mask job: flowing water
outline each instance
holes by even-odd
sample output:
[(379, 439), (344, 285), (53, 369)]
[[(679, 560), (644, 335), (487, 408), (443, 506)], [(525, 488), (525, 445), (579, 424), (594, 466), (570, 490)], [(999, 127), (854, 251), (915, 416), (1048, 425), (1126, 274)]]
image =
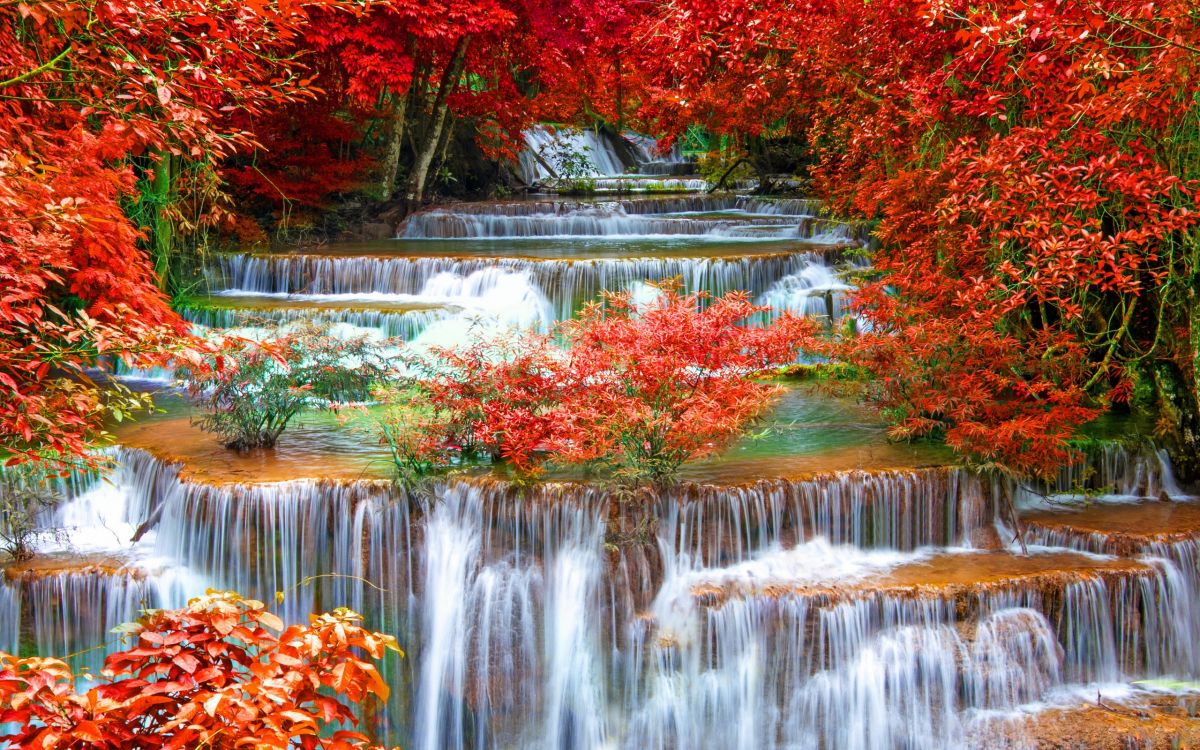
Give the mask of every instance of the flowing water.
[[(618, 137), (614, 134), (588, 129), (538, 127), (525, 132), (526, 149), (519, 156), (520, 175), (527, 185), (541, 185), (562, 178), (583, 178), (596, 180), (602, 186), (604, 181), (643, 181), (646, 177), (653, 178), (654, 190), (672, 189), (673, 177), (690, 177), (695, 171), (695, 165), (684, 158), (677, 146), (667, 153), (660, 153), (657, 142), (652, 138), (631, 133)], [(706, 187), (703, 180), (692, 179), (693, 187), (679, 186), (674, 189), (695, 190)]]
[[(46, 538), (42, 555), (0, 578), (0, 648), (65, 655), (94, 668), (113, 641), (111, 628), (146, 607), (171, 607), (214, 586), (273, 602), (288, 622), (344, 604), (399, 639), (408, 657), (384, 663), (394, 697), (370, 718), (372, 733), (413, 749), (885, 750), (1020, 746), (1027, 717), (1150, 677), (1200, 678), (1199, 506), (1172, 479), (1169, 461), (1152, 449), (1106, 444), (1050, 485), (1037, 487), (993, 480), (953, 466), (940, 449), (890, 444), (872, 415), (855, 405), (792, 387), (778, 405), (766, 437), (742, 440), (722, 456), (687, 467), (681, 485), (628, 498), (582, 476), (562, 475), (519, 488), (486, 471), (448, 481), (412, 498), (388, 482), (383, 453), (368, 435), (327, 416), (306, 415), (272, 452), (232, 455), (190, 426), (186, 409), (168, 397), (166, 413), (119, 429), (114, 470), (105, 477), (80, 477), (45, 525), (67, 529), (68, 538)], [(274, 254), (220, 255), (208, 267), (209, 296), (193, 300), (183, 312), (200, 326), (252, 328), (264, 321), (320, 320), (353, 332), (453, 343), (471, 326), (548, 328), (603, 290), (649, 293), (645, 284), (676, 275), (687, 289), (744, 290), (763, 303), (833, 322), (844, 315), (863, 230), (824, 219), (814, 201), (683, 195), (605, 200), (544, 199), (444, 207), (410, 217), (394, 241)], [(643, 142), (641, 167), (661, 177), (678, 177), (678, 159), (659, 157)], [(1020, 511), (1019, 529), (1001, 508), (1010, 499)]]

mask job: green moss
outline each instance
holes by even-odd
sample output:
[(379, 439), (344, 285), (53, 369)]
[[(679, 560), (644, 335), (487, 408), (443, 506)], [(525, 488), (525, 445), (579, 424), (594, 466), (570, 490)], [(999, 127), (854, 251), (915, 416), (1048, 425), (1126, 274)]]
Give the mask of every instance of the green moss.
[(827, 381), (850, 382), (865, 382), (868, 378), (867, 373), (860, 368), (846, 363), (834, 362), (824, 363), (796, 364), (785, 366), (775, 371), (774, 378), (796, 381)]

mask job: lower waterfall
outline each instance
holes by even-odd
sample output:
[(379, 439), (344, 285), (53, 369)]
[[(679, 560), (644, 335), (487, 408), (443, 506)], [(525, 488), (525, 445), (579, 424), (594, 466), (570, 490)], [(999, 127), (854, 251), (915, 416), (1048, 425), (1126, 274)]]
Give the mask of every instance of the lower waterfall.
[[(397, 635), (408, 656), (384, 664), (394, 698), (370, 719), (378, 736), (422, 750), (486, 748), (792, 748), (871, 750), (908, 747), (957, 748), (1001, 741), (1030, 709), (1082, 689), (1146, 677), (1196, 678), (1200, 654), (1189, 634), (1197, 621), (1196, 542), (1166, 539), (1131, 551), (1099, 536), (1072, 536), (1032, 519), (1026, 528), (1029, 555), (996, 546), (993, 486), (962, 469), (939, 468), (840, 473), (735, 486), (684, 484), (641, 505), (619, 502), (604, 488), (567, 482), (518, 487), (492, 479), (456, 479), (412, 497), (385, 482), (301, 480), (266, 484), (207, 484), (190, 480), (175, 467), (136, 450), (121, 450), (110, 489), (124, 498), (123, 520), (139, 535), (90, 552), (89, 564), (10, 571), (0, 587), (0, 641), (45, 653), (79, 653), (78, 663), (96, 665), (111, 628), (145, 607), (178, 606), (207, 587), (228, 588), (271, 602), (287, 621), (344, 604), (364, 613), (369, 624)], [(83, 487), (61, 513), (77, 522), (87, 515), (92, 488)]]

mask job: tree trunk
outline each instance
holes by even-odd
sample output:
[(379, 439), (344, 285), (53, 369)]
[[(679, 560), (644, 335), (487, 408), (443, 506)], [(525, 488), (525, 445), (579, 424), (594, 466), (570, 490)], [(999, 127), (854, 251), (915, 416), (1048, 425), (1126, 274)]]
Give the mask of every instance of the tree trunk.
[(404, 196), (407, 211), (411, 211), (420, 205), (424, 200), (428, 174), (439, 145), (448, 114), (448, 96), (456, 85), (464, 67), (469, 37), (465, 36), (458, 41), (454, 53), (443, 74), (432, 109), (430, 120), (422, 136), (407, 183)]
[(446, 123), (443, 127), (439, 143), (436, 149), (436, 161), (437, 167), (434, 171), (435, 176), (445, 165), (453, 134), (457, 120), (453, 114), (448, 114)]
[(153, 177), (150, 187), (151, 204), (154, 212), (152, 231), (154, 267), (159, 287), (165, 291), (171, 291), (173, 285), (172, 268), (173, 238), (173, 226), (168, 213), (168, 208), (171, 201), (172, 181), (172, 158), (170, 152), (160, 151), (156, 154), (157, 160), (154, 165)]
[(1189, 484), (1200, 487), (1200, 233), (1192, 231), (1183, 239), (1184, 261), (1182, 271), (1179, 275), (1184, 287), (1182, 298), (1177, 304), (1181, 310), (1187, 338), (1187, 345), (1175, 347), (1176, 357), (1160, 360), (1153, 365), (1158, 399), (1160, 426), (1170, 425), (1171, 431), (1168, 447), (1178, 478)]
[(393, 93), (390, 97), (390, 111), (391, 129), (383, 158), (380, 184), (382, 201), (386, 202), (390, 200), (394, 193), (406, 134), (408, 94), (400, 96)]
[(625, 126), (624, 107), (624, 88), (622, 58), (620, 51), (616, 53), (615, 70), (617, 79), (616, 96), (616, 119), (615, 128), (618, 133), (623, 131)]
[(771, 181), (771, 162), (762, 136), (752, 136), (747, 138), (746, 146), (747, 159), (755, 171), (758, 182), (755, 192), (759, 194), (769, 194), (772, 188)]
[(1189, 329), (1189, 345), (1191, 377), (1184, 380), (1183, 388), (1186, 392), (1187, 397), (1179, 407), (1182, 413), (1179, 425), (1179, 443), (1172, 461), (1180, 466), (1180, 477), (1189, 483), (1200, 483), (1200, 290), (1194, 282), (1188, 292), (1187, 305)]
[(733, 173), (735, 169), (745, 161), (745, 157), (738, 157), (722, 174), (717, 181), (707, 192), (711, 194), (724, 188), (729, 178)]

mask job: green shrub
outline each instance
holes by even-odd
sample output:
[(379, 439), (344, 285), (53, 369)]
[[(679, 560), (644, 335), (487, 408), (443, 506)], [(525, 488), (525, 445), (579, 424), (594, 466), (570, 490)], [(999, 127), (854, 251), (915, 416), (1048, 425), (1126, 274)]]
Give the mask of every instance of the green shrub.
[(60, 531), (43, 528), (39, 518), (61, 501), (61, 495), (53, 489), (50, 479), (37, 465), (29, 463), (0, 468), (0, 550), (6, 552), (14, 562), (22, 562), (32, 557), (34, 544), (37, 539), (46, 535), (60, 535)]
[(385, 344), (364, 337), (340, 338), (313, 324), (283, 326), (261, 342), (237, 337), (225, 337), (213, 351), (189, 363), (181, 372), (193, 401), (204, 413), (193, 421), (203, 430), (217, 434), (227, 448), (240, 449), (273, 446), (294, 416), (307, 407), (366, 400), (374, 386), (388, 378), (390, 371)]

